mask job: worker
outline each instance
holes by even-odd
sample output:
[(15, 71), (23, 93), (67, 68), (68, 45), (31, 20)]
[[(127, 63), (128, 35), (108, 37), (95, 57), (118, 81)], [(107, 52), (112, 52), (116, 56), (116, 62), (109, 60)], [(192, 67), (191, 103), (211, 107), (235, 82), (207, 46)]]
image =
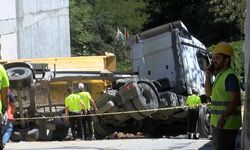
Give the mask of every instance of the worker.
[(65, 121), (67, 122), (69, 121), (71, 129), (73, 139), (76, 139), (78, 135), (79, 137), (80, 135), (80, 139), (84, 140), (84, 133), (82, 121), (81, 117), (82, 113), (82, 109), (83, 111), (85, 108), (84, 103), (83, 105), (80, 101), (80, 96), (76, 94), (73, 93), (73, 89), (70, 87), (68, 88), (67, 89), (67, 96), (65, 99)]
[[(206, 74), (205, 89), (206, 94), (209, 98), (211, 95), (211, 116), (210, 123), (212, 127), (212, 135), (213, 145), (215, 150), (234, 150), (235, 148), (236, 139), (239, 129), (242, 125), (241, 116), (241, 100), (240, 87), (239, 80), (234, 71), (230, 66), (231, 59), (233, 55), (233, 50), (232, 46), (228, 43), (224, 42), (219, 42), (214, 48), (212, 52), (212, 64), (214, 65), (209, 65), (206, 70)], [(214, 80), (212, 83), (211, 76), (216, 75)], [(214, 71), (211, 71), (211, 66), (214, 66)]]
[[(6, 71), (4, 67), (2, 66), (4, 65), (0, 65), (0, 99), (1, 97), (0, 102), (0, 112), (1, 120), (3, 119), (3, 115), (5, 112), (8, 106), (8, 95), (9, 83), (9, 79)], [(3, 144), (3, 140), (4, 139), (0, 138), (1, 139), (0, 142), (0, 150), (4, 148), (5, 145)], [(0, 128), (0, 136), (1, 138), (2, 136), (2, 127), (3, 127), (1, 123)]]
[(3, 141), (3, 145), (6, 145), (10, 138), (12, 134), (13, 129), (13, 125), (12, 122), (14, 119), (14, 112), (15, 108), (14, 101), (14, 96), (11, 89), (10, 91), (9, 89), (8, 96), (8, 106), (7, 110), (4, 115), (2, 125), (3, 123), (3, 138), (2, 136)]
[[(89, 116), (85, 116), (81, 119), (83, 120), (83, 124), (85, 132), (85, 140), (94, 140), (95, 138), (94, 132), (93, 117), (91, 116), (90, 115), (94, 113), (97, 109), (96, 105), (89, 92), (84, 91), (84, 85), (83, 83), (79, 83), (78, 86), (78, 94), (81, 98), (81, 100), (84, 104), (85, 105), (87, 110), (87, 115)], [(90, 130), (87, 130), (88, 129)]]
[(199, 133), (198, 135), (196, 127), (197, 125), (197, 121), (199, 117), (199, 108), (201, 105), (201, 100), (198, 94), (198, 91), (195, 89), (192, 90), (192, 95), (188, 96), (186, 102), (187, 107), (188, 105), (188, 109), (187, 120), (188, 118), (187, 130), (188, 138), (190, 139), (194, 138), (192, 139), (199, 139)]

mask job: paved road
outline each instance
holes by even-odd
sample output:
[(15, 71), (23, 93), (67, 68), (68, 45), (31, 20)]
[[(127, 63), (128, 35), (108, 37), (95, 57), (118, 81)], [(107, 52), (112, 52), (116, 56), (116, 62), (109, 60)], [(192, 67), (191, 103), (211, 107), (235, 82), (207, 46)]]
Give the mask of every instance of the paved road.
[(212, 144), (210, 140), (204, 139), (200, 140), (180, 139), (173, 139), (162, 138), (158, 139), (127, 139), (111, 140), (107, 140), (85, 141), (65, 141), (61, 142), (57, 141), (49, 142), (26, 142), (12, 143), (8, 143), (5, 148), (7, 150), (59, 150), (63, 149), (74, 150), (78, 150), (82, 149), (87, 150), (126, 150), (130, 149), (130, 150), (134, 149), (139, 150), (137, 149), (148, 150), (183, 150), (211, 150), (212, 148)]

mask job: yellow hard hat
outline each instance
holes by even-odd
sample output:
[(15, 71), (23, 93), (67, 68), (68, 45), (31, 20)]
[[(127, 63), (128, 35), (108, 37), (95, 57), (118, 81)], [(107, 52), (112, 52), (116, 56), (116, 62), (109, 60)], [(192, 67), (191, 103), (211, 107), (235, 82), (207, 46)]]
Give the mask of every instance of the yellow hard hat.
[(231, 57), (232, 55), (233, 57), (233, 49), (231, 45), (225, 42), (221, 42), (217, 44), (214, 48), (212, 52), (213, 54), (217, 54), (218, 53), (227, 55)]

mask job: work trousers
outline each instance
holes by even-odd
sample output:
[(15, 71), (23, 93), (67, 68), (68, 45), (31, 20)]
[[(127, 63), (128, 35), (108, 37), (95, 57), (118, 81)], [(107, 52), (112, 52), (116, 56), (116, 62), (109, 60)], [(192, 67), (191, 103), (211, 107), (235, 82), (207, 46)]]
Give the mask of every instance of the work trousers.
[(239, 130), (237, 129), (233, 130), (219, 129), (215, 127), (212, 127), (212, 137), (213, 135), (212, 139), (214, 148), (214, 150), (235, 150), (236, 148), (236, 138)]
[(197, 125), (197, 121), (199, 117), (199, 108), (194, 108), (196, 109), (188, 109), (187, 120), (188, 120), (187, 125), (187, 132), (190, 133), (196, 133), (197, 131), (196, 127)]
[[(93, 118), (92, 116), (83, 116), (82, 119), (83, 123), (83, 127), (85, 132), (84, 131), (85, 140), (91, 140), (95, 139), (94, 132)], [(92, 109), (88, 109), (90, 110), (87, 110), (87, 114), (90, 115), (88, 114), (93, 114), (93, 110)]]
[(4, 124), (3, 130), (3, 134), (2, 141), (4, 145), (6, 145), (10, 138), (12, 134), (13, 128), (12, 120), (8, 120), (6, 124), (5, 126)]
[(84, 139), (84, 132), (83, 127), (82, 120), (80, 116), (78, 117), (74, 117), (74, 115), (81, 115), (81, 113), (69, 112), (69, 117), (70, 115), (69, 119), (72, 133), (73, 139), (76, 139), (78, 137), (82, 139)]

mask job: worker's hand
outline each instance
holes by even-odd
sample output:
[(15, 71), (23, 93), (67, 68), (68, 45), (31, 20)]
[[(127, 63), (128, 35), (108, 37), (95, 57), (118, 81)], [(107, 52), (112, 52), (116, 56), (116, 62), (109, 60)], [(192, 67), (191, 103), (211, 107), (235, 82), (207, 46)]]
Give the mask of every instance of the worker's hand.
[(83, 111), (83, 115), (87, 115), (87, 110), (85, 108)]
[(66, 115), (64, 119), (65, 123), (68, 123), (69, 121), (69, 117), (67, 116)]
[(214, 70), (214, 66), (211, 64), (209, 64), (206, 69), (206, 77), (211, 77), (213, 74)]
[(225, 124), (226, 120), (221, 117), (220, 117), (217, 124), (217, 128), (219, 129), (223, 129), (223, 128)]
[(2, 125), (6, 125), (8, 121), (8, 114), (6, 110), (5, 112), (2, 116)]
[(94, 113), (97, 113), (98, 109), (99, 108), (95, 108), (94, 111)]

